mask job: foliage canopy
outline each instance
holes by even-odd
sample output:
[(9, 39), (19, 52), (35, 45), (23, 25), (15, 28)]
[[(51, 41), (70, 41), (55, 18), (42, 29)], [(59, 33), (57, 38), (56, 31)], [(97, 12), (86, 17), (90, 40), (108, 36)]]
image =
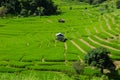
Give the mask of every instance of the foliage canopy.
[(115, 70), (115, 66), (110, 58), (108, 54), (110, 54), (110, 53), (106, 48), (100, 47), (98, 48), (96, 48), (88, 52), (88, 53), (85, 57), (85, 63), (87, 63), (89, 65), (97, 67), (101, 69), (101, 73), (103, 73), (103, 69), (109, 69), (110, 71), (114, 71)]
[(21, 15), (25, 16), (34, 15), (48, 15), (55, 14), (57, 11), (57, 5), (53, 5), (55, 4), (51, 1), (53, 0), (1, 0), (0, 2), (0, 6), (5, 6), (7, 9), (7, 14)]

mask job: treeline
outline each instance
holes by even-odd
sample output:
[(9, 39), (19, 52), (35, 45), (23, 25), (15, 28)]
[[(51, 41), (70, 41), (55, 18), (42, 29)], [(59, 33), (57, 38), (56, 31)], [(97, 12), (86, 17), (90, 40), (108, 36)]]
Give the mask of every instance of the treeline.
[(117, 0), (116, 4), (116, 8), (119, 9), (120, 9), (120, 0)]
[(105, 1), (107, 0), (78, 0), (81, 2), (85, 2), (91, 4), (100, 4)]
[(56, 14), (57, 10), (57, 5), (53, 5), (55, 4), (51, 1), (53, 0), (0, 0), (0, 7), (4, 6), (6, 11), (5, 10), (6, 14), (20, 15), (24, 16), (37, 15), (47, 15)]

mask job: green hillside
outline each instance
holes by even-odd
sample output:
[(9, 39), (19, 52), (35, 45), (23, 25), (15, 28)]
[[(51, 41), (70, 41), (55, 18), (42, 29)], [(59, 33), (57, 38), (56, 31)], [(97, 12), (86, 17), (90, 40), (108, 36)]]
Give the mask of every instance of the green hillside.
[[(73, 67), (73, 63), (79, 60), (84, 61), (84, 57), (87, 53), (89, 51), (94, 48), (102, 46), (103, 47), (107, 48), (111, 53), (110, 57), (114, 62), (118, 62), (116, 64), (118, 71), (119, 76), (120, 74), (120, 63), (119, 65), (120, 57), (120, 19), (119, 21), (120, 15), (120, 10), (115, 8), (115, 5), (111, 2), (112, 3), (108, 2), (102, 3), (102, 5), (90, 5), (87, 3), (78, 2), (77, 0), (73, 1), (74, 0), (53, 0), (58, 6), (59, 10), (62, 14), (47, 16), (23, 17), (10, 17), (0, 18), (0, 80), (111, 80), (117, 80), (116, 75), (115, 79), (110, 78), (105, 74), (101, 75), (99, 69), (88, 67), (85, 68), (84, 73), (76, 78), (77, 75)], [(55, 35), (60, 32), (63, 33), (68, 40), (66, 42), (62, 42), (55, 40), (56, 36)], [(65, 20), (65, 22), (63, 23), (58, 22), (59, 18)], [(109, 7), (106, 10), (105, 6), (107, 3)], [(113, 4), (113, 7), (109, 6), (109, 5)]]

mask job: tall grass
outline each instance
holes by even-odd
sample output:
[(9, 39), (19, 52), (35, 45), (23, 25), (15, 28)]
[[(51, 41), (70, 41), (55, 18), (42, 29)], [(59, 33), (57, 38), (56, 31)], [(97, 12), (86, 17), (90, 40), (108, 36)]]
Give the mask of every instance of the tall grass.
[(38, 73), (40, 72), (36, 73), (38, 72), (31, 72), (27, 73), (26, 74), (24, 73), (19, 73), (21, 74), (17, 73), (16, 74), (14, 73), (15, 74), (7, 73), (2, 74), (4, 73), (0, 73), (0, 80), (72, 80), (72, 78), (70, 78), (64, 74), (58, 73), (46, 72), (48, 73), (45, 72), (41, 73), (43, 72)]

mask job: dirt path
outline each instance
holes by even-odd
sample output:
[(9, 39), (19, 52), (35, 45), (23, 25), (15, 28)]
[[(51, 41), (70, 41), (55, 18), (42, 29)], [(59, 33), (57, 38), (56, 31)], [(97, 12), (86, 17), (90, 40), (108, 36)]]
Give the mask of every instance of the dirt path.
[(101, 25), (100, 27), (102, 31), (110, 36), (114, 37), (116, 39), (115, 35), (112, 34), (104, 30), (104, 29)]
[(64, 53), (65, 65), (67, 62), (67, 43), (65, 41), (64, 46)]
[(79, 61), (80, 60), (82, 62), (84, 62), (80, 57), (78, 54)]
[(109, 30), (112, 30), (111, 26), (109, 25), (108, 21), (105, 17), (104, 15), (103, 18), (104, 19), (106, 23), (106, 27), (107, 26)]
[[(120, 27), (116, 27), (115, 29), (119, 32), (120, 32), (120, 28), (119, 30)], [(120, 26), (119, 24), (118, 26)]]
[[(120, 25), (115, 22), (115, 18), (110, 16), (108, 17), (111, 17), (113, 24), (115, 24), (118, 28), (119, 26)], [(116, 15), (119, 19), (120, 17), (120, 16), (117, 16), (117, 14), (111, 14), (116, 17)]]
[(101, 41), (103, 41), (107, 43), (111, 43), (107, 40), (105, 40), (95, 35), (94, 36), (94, 37)]
[[(115, 18), (110, 16), (111, 15), (105, 15), (112, 20), (112, 23), (118, 27), (119, 27), (119, 24), (115, 22)], [(113, 16), (115, 16), (114, 14)], [(118, 28), (118, 30), (119, 30), (119, 29)]]
[(87, 42), (81, 38), (80, 40), (79, 38), (79, 40), (91, 48), (95, 48), (95, 47), (91, 45)]
[(86, 31), (88, 35), (91, 35), (91, 33), (89, 29), (85, 28)]
[(105, 15), (111, 19), (113, 24), (115, 25), (116, 23), (115, 24), (115, 19), (109, 15)]
[[(106, 19), (105, 17), (106, 21), (106, 25), (110, 27), (112, 26), (110, 25), (108, 21), (110, 19), (114, 25), (118, 24), (116, 23), (115, 22), (114, 18), (110, 17), (112, 16), (106, 15)], [(120, 34), (118, 33), (113, 30), (112, 29), (111, 27), (112, 33), (113, 32), (116, 34)], [(109, 18), (109, 19), (108, 19), (108, 18)]]
[[(109, 16), (111, 15), (106, 15), (107, 17), (111, 19), (113, 24), (118, 27), (119, 27), (119, 24), (115, 22), (115, 21), (114, 17)], [(119, 28), (118, 30), (120, 31)], [(120, 33), (115, 33), (118, 34)]]
[[(102, 31), (110, 36), (115, 38), (116, 40), (116, 36), (106, 31), (103, 27), (101, 21), (101, 16), (98, 20), (100, 24), (100, 27)], [(106, 18), (103, 16), (104, 20), (106, 21), (106, 25), (108, 25), (109, 24)], [(109, 26), (107, 26), (110, 31), (111, 29), (109, 28), (111, 28), (110, 24)]]
[(115, 64), (117, 69), (120, 68), (120, 61), (114, 61), (114, 65)]
[(96, 28), (95, 26), (94, 29), (97, 34), (98, 33), (99, 33), (97, 29)]
[(70, 40), (72, 44), (78, 48), (82, 53), (86, 54), (86, 51), (85, 51), (77, 44), (72, 40)]
[(67, 43), (65, 41), (64, 46), (64, 47), (67, 52)]
[(53, 23), (53, 21), (49, 19), (48, 18), (47, 23)]
[(95, 41), (89, 37), (88, 38), (89, 40), (94, 43), (107, 48), (115, 51), (120, 51), (120, 49), (118, 49), (108, 46), (105, 45)]

